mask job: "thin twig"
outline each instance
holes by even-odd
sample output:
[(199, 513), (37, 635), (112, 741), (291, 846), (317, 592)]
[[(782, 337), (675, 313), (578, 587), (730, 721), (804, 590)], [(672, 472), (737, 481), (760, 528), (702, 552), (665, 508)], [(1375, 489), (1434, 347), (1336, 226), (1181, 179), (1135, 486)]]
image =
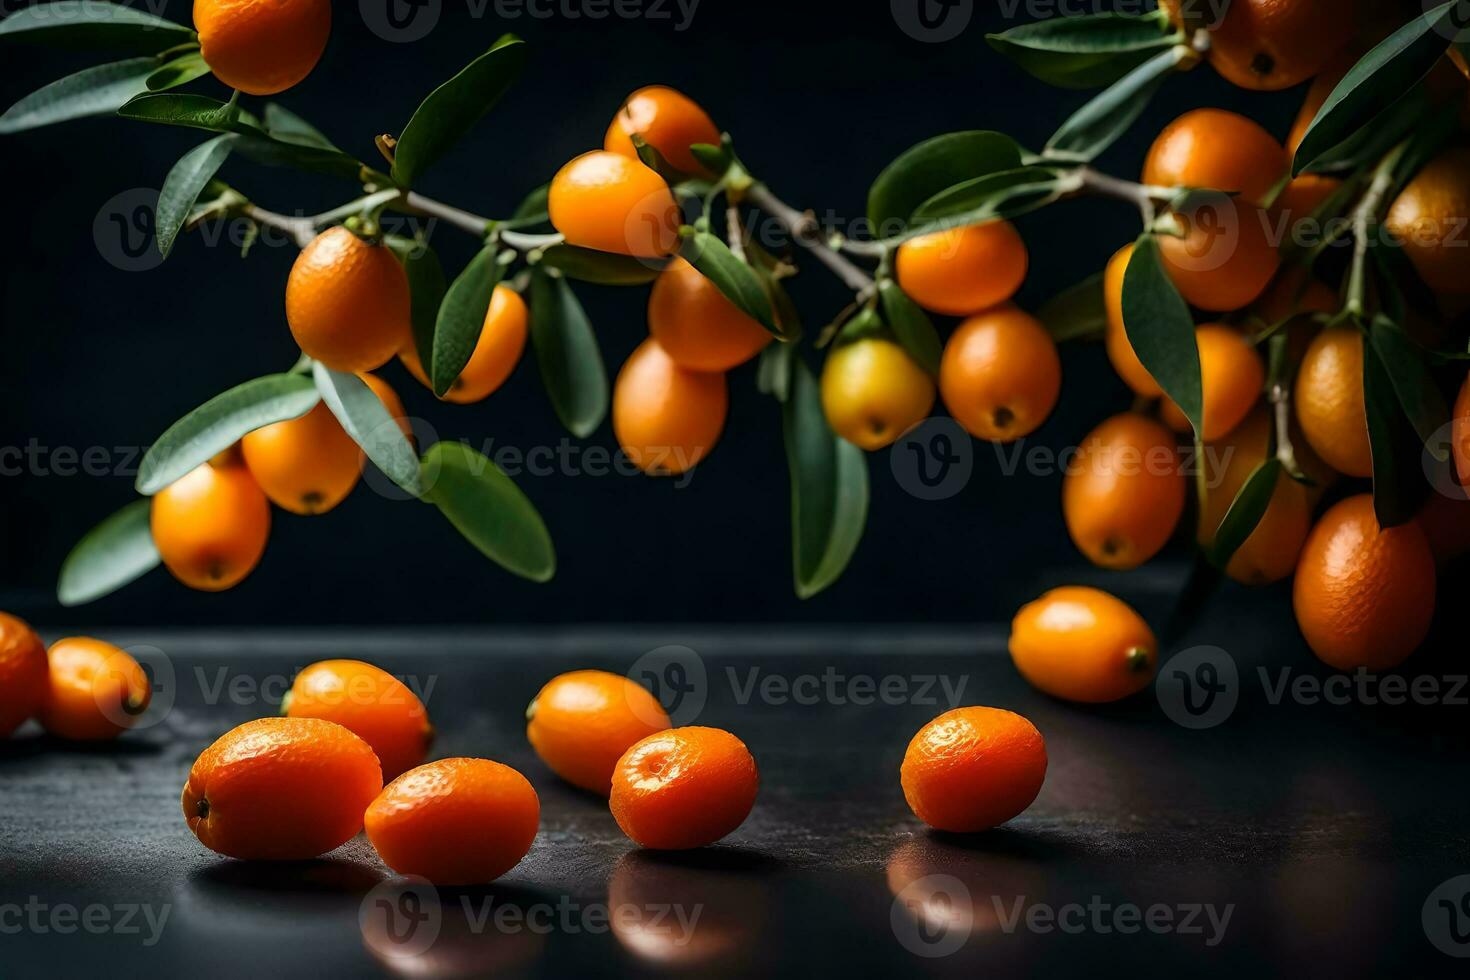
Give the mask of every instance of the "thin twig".
[(1346, 311), (1354, 317), (1361, 317), (1366, 310), (1365, 299), (1367, 284), (1366, 260), (1368, 254), (1370, 225), (1375, 222), (1388, 192), (1393, 186), (1397, 164), (1407, 149), (1408, 141), (1404, 141), (1386, 154), (1375, 168), (1371, 184), (1352, 214), (1353, 233), (1355, 238), (1354, 253), (1349, 275)]
[(1147, 185), (1119, 178), (1100, 172), (1089, 166), (1083, 166), (1077, 170), (1076, 175), (1080, 181), (1080, 192), (1119, 199), (1134, 204), (1141, 212), (1146, 226), (1152, 226), (1159, 205), (1165, 205), (1178, 193), (1177, 189)]
[(290, 216), (267, 210), (247, 202), (239, 208), (241, 214), (258, 225), (283, 231), (292, 236), (298, 246), (303, 248), (312, 241), (316, 233), (316, 226), (310, 218)]
[(874, 285), (873, 277), (832, 248), (824, 238), (818, 222), (812, 212), (800, 212), (779, 199), (764, 184), (756, 183), (745, 192), (746, 199), (779, 222), (796, 241), (836, 275), (850, 288), (860, 292), (868, 290)]
[(727, 237), (729, 247), (732, 253), (742, 261), (746, 261), (746, 252), (743, 237), (743, 226), (738, 205), (734, 200), (728, 200), (726, 211)]

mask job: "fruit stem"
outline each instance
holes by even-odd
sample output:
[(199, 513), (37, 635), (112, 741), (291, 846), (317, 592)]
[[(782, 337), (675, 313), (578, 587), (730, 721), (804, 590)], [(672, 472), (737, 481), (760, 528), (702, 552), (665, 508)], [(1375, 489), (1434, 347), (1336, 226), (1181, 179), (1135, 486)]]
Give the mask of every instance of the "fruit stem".
[(1178, 189), (1140, 184), (1103, 173), (1089, 166), (1082, 166), (1075, 171), (1080, 183), (1081, 192), (1118, 199), (1132, 203), (1139, 209), (1146, 227), (1152, 227), (1158, 205), (1165, 205), (1178, 194)]
[(732, 253), (743, 262), (747, 261), (743, 235), (743, 224), (738, 204), (734, 199), (727, 201), (726, 215), (728, 244)]
[(1344, 311), (1355, 318), (1361, 318), (1366, 310), (1367, 262), (1370, 226), (1376, 222), (1386, 196), (1394, 184), (1397, 165), (1409, 146), (1406, 139), (1388, 152), (1374, 169), (1371, 183), (1352, 215), (1355, 242), (1354, 253), (1348, 281), (1348, 297)]
[(271, 227), (291, 235), (299, 247), (303, 248), (315, 238), (316, 226), (312, 219), (288, 216), (261, 208), (247, 201), (239, 207), (239, 212), (258, 226)]
[(800, 246), (806, 249), (850, 288), (859, 292), (869, 289), (875, 284), (872, 276), (854, 264), (837, 251), (827, 242), (813, 213), (798, 211), (779, 199), (763, 183), (753, 183), (743, 195), (751, 203), (780, 223)]

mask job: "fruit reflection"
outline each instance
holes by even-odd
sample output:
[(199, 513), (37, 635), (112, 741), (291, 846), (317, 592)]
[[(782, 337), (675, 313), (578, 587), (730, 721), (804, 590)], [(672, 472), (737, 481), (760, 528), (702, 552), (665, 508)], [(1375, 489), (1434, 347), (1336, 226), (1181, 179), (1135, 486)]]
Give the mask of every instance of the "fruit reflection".
[(614, 867), (608, 885), (608, 910), (612, 931), (626, 950), (650, 964), (675, 968), (709, 967), (733, 957), (748, 958), (753, 950), (760, 948), (769, 924), (766, 915), (773, 901), (767, 876), (775, 864), (752, 853), (722, 848), (674, 855), (642, 851), (627, 852)]

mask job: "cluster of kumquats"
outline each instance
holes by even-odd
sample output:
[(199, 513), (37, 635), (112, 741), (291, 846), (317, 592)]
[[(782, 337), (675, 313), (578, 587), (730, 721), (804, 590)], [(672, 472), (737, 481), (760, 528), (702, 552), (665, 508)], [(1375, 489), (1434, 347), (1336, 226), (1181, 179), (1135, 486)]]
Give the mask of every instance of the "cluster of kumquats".
[[(1195, 537), (1207, 552), (1251, 478), (1269, 458), (1283, 461), (1268, 506), (1224, 563), (1228, 576), (1251, 585), (1294, 579), (1297, 620), (1312, 650), (1333, 667), (1386, 669), (1402, 661), (1426, 635), (1433, 611), (1436, 562), (1458, 549), (1470, 520), (1443, 495), (1434, 495), (1422, 521), (1381, 528), (1369, 495), (1352, 493), (1313, 516), (1337, 477), (1376, 477), (1364, 392), (1364, 329), (1346, 316), (1347, 272), (1284, 255), (1283, 243), (1344, 186), (1338, 176), (1292, 173), (1292, 158), (1332, 91), (1364, 53), (1403, 22), (1395, 0), (1362, 0), (1362, 18), (1325, 16), (1318, 0), (1236, 3), (1208, 33), (1207, 59), (1227, 78), (1250, 89), (1277, 90), (1311, 81), (1297, 121), (1285, 144), (1244, 115), (1207, 107), (1186, 113), (1159, 133), (1132, 188), (1174, 221), (1174, 233), (1151, 233), (1163, 271), (1194, 317), (1200, 393), (1199, 432), (1139, 359), (1124, 317), (1124, 289), (1134, 246), (1120, 248), (1101, 277), (1105, 349), (1120, 378), (1139, 397), (1133, 409), (1105, 420), (1080, 442), (1061, 488), (1064, 521), (1080, 552), (1101, 567), (1129, 570), (1151, 559), (1174, 537), (1186, 512), (1190, 483), (1178, 450), (1196, 435), (1203, 451)], [(555, 248), (628, 261), (649, 271), (648, 336), (624, 363), (611, 390), (611, 427), (626, 457), (650, 474), (683, 473), (710, 453), (726, 425), (727, 373), (779, 344), (794, 349), (778, 301), (765, 324), (690, 252), (678, 194), (690, 182), (730, 200), (764, 188), (743, 172), (720, 128), (696, 102), (667, 86), (649, 86), (625, 99), (606, 131), (601, 148), (571, 159), (549, 182), (540, 213), (555, 233), (518, 246), (512, 232), (490, 231), (488, 247), (528, 263), (522, 275), (494, 285), (470, 353), (440, 397), (461, 404), (487, 398), (507, 380), (527, 348), (529, 309), (520, 291)], [(1061, 362), (1051, 327), (1011, 302), (1028, 272), (1028, 247), (1010, 220), (993, 218), (874, 245), (881, 266), (853, 306), (862, 312), (834, 325), (820, 380), (820, 404), (833, 434), (865, 450), (881, 450), (929, 416), (937, 400), (977, 439), (1008, 443), (1032, 434), (1049, 416), (1062, 393)], [(163, 564), (189, 586), (218, 591), (240, 582), (260, 560), (270, 529), (269, 501), (298, 514), (323, 514), (343, 499), (359, 480), (364, 452), (323, 400), (302, 415), (258, 427), (151, 498), (151, 537)], [(372, 372), (395, 358), (431, 389), (408, 273), (371, 215), (351, 214), (307, 240), (285, 284), (285, 319), (307, 362), (362, 379), (412, 442), (398, 395)], [(246, 94), (276, 94), (307, 76), (323, 52), (332, 15), (324, 0), (253, 6), (243, 26), (234, 3), (198, 0), (193, 11), (201, 58), (218, 79)], [(1470, 279), (1463, 220), (1470, 214), (1470, 150), (1450, 142), (1401, 189), (1382, 222), (1449, 318), (1463, 312)], [(928, 366), (877, 301), (892, 284), (918, 308), (960, 320)], [(1451, 51), (1424, 82), (1431, 99), (1465, 104), (1465, 63)], [(1441, 346), (1434, 321), (1402, 324), (1426, 351)], [(1269, 374), (1264, 352), (1278, 333), (1289, 337), (1284, 366)], [(1470, 473), (1470, 439), (1454, 446), (1461, 474)], [(730, 252), (758, 251), (732, 224)], [(1461, 436), (1470, 407), (1468, 386), (1454, 412)], [(759, 262), (736, 254), (743, 275)], [(1164, 11), (1183, 23), (1178, 2)]]
[[(371, 663), (342, 659), (317, 662), (297, 674), (277, 716), (252, 720), (227, 732), (197, 756), (181, 794), (183, 817), (200, 842), (217, 853), (242, 860), (302, 860), (330, 852), (364, 830), (385, 864), (400, 874), (420, 876), (440, 886), (488, 883), (512, 869), (528, 852), (539, 829), (540, 801), (530, 781), (512, 767), (480, 757), (426, 761), (435, 734), (423, 702), (403, 682)], [(525, 712), (527, 740), (548, 769), (571, 785), (606, 798), (616, 825), (641, 848), (682, 851), (712, 844), (739, 828), (753, 808), (759, 782), (756, 764), (742, 740), (724, 729), (672, 725), (660, 701), (628, 677), (598, 670), (577, 670), (552, 678), (533, 699)], [(972, 706), (944, 713), (915, 734), (901, 768), (902, 791), (916, 815), (935, 828), (975, 832), (1003, 823), (1027, 809), (1041, 788), (1047, 761), (1043, 738), (1027, 720), (1007, 710)], [(143, 667), (125, 651), (98, 639), (61, 638), (47, 650), (27, 623), (0, 612), (0, 739), (34, 715), (47, 732), (69, 741), (98, 742), (116, 738), (148, 709), (153, 689)], [(1027, 673), (1058, 672), (1055, 630), (1038, 621), (1022, 627)], [(1135, 630), (1094, 635), (1092, 644), (1129, 643), (1131, 655), (1149, 659), (1152, 639), (1140, 622)]]
[[(1274, 2), (1237, 2), (1213, 32), (1208, 58), (1224, 76), (1248, 88), (1276, 90), (1315, 79), (1287, 144), (1238, 113), (1199, 108), (1172, 122), (1151, 146), (1137, 190), (1173, 208), (1177, 233), (1156, 235), (1160, 267), (1196, 316), (1203, 460), (1223, 460), (1200, 501), (1196, 538), (1208, 549), (1249, 477), (1289, 445), (1295, 473), (1282, 466), (1261, 517), (1224, 569), (1249, 585), (1294, 578), (1295, 613), (1308, 643), (1321, 659), (1339, 669), (1395, 667), (1424, 639), (1433, 613), (1437, 562), (1470, 547), (1465, 506), (1436, 495), (1419, 520), (1382, 528), (1368, 493), (1350, 494), (1313, 517), (1331, 483), (1375, 475), (1365, 398), (1363, 330), (1341, 318), (1343, 288), (1286, 259), (1268, 229), (1294, 229), (1340, 189), (1335, 176), (1290, 176), (1292, 155), (1340, 77), (1387, 32), (1314, 1)], [(298, 676), (282, 717), (253, 721), (226, 734), (197, 760), (182, 797), (186, 821), (207, 847), (240, 858), (306, 858), (334, 848), (363, 827), (389, 867), (446, 884), (493, 880), (529, 850), (539, 822), (538, 796), (522, 774), (486, 759), (424, 761), (432, 732), (422, 703), (386, 672), (354, 661), (324, 661)], [(728, 145), (706, 112), (676, 90), (656, 86), (636, 91), (616, 114), (601, 148), (574, 158), (549, 183), (544, 212), (564, 245), (659, 263), (648, 309), (649, 336), (624, 364), (612, 391), (612, 427), (627, 456), (650, 473), (681, 473), (705, 457), (725, 427), (728, 372), (763, 352), (775, 335), (680, 252), (687, 235), (670, 178), (710, 176), (707, 153)], [(871, 306), (837, 332), (820, 377), (820, 402), (833, 432), (867, 451), (888, 446), (930, 414), (937, 398), (975, 438), (1009, 443), (1037, 430), (1061, 396), (1061, 362), (1049, 327), (1011, 302), (1028, 272), (1028, 248), (1010, 221), (994, 218), (908, 238), (880, 259), (903, 295), (934, 314), (960, 318), (931, 374)], [(614, 819), (633, 841), (654, 848), (694, 848), (724, 837), (744, 821), (757, 793), (757, 767), (740, 739), (716, 728), (674, 728), (655, 698), (623, 676), (581, 670), (552, 680), (528, 709), (528, 740), (550, 769), (569, 783), (606, 796)], [(296, 513), (322, 513), (339, 503), (358, 480), (363, 454), (329, 409), (259, 428), (153, 497), (151, 533), (164, 564), (189, 586), (221, 590), (241, 580), (260, 559), (270, 524), (268, 500)], [(1102, 275), (1106, 354), (1138, 405), (1101, 423), (1083, 442), (1062, 483), (1062, 515), (1078, 549), (1100, 567), (1129, 570), (1155, 557), (1178, 529), (1189, 493), (1179, 438), (1194, 426), (1140, 360), (1123, 313), (1132, 246), (1118, 251)], [(368, 220), (321, 230), (303, 249), (286, 283), (286, 320), (304, 355), (329, 369), (362, 377), (395, 419), (404, 415), (396, 395), (370, 372), (397, 356), (426, 385), (407, 272)], [(1047, 766), (1043, 739), (1025, 718), (994, 708), (962, 708), (938, 717), (914, 737), (900, 772), (904, 794), (920, 819), (945, 830), (979, 830), (1012, 818), (1036, 798)], [(1149, 685), (1161, 653), (1150, 627), (1127, 605), (1098, 589), (1062, 587), (1021, 608), (1009, 644), (1018, 670), (1039, 690), (1089, 704), (1121, 699)], [(60, 640), (47, 654), (25, 624), (6, 618), (0, 657), (0, 733), (33, 715), (63, 738), (111, 737), (147, 704), (147, 685), (135, 661), (96, 640)], [(306, 76), (322, 53), (331, 18), (327, 0), (259, 5), (247, 31), (222, 0), (197, 0), (194, 17), (204, 61), (227, 84), (251, 94), (275, 94)], [(1389, 206), (1385, 222), (1449, 320), (1470, 296), (1470, 251), (1462, 238), (1470, 205), (1470, 151), (1451, 146), (1425, 165)], [(528, 308), (513, 283), (495, 285), (474, 349), (444, 399), (466, 403), (487, 397), (506, 380), (526, 347)], [(1427, 86), (1442, 101), (1465, 100), (1464, 65), (1444, 58)], [(1456, 406), (1455, 464), (1470, 478), (1470, 383)], [(1270, 384), (1261, 342), (1286, 331), (1286, 381)], [(1230, 192), (1191, 208), (1191, 187)], [(1432, 348), (1435, 325), (1407, 323)]]

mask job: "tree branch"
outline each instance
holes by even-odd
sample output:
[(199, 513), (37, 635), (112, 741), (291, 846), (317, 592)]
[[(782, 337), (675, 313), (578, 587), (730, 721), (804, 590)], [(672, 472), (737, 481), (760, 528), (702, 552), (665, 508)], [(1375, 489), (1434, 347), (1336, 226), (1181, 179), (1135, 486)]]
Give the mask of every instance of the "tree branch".
[(851, 262), (828, 244), (822, 235), (820, 226), (812, 212), (800, 212), (776, 197), (764, 184), (755, 183), (745, 193), (746, 199), (780, 223), (800, 246), (806, 249), (850, 288), (861, 293), (873, 287), (874, 281), (871, 275)]

